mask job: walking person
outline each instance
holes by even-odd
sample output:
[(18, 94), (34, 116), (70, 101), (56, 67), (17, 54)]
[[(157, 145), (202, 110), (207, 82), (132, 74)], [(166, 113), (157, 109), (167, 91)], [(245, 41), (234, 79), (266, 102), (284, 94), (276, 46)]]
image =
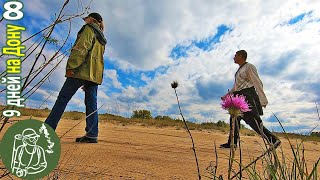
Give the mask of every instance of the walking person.
[(103, 55), (105, 50), (105, 46), (107, 42), (103, 34), (104, 27), (103, 20), (100, 14), (96, 13), (90, 13), (87, 17), (83, 18), (85, 24), (78, 33), (77, 38), (71, 50), (71, 53), (66, 66), (66, 79), (50, 114), (45, 121), (50, 126), (55, 130), (68, 103), (72, 97), (81, 86), (85, 93), (85, 98), (84, 102), (86, 107), (86, 125), (85, 129), (86, 133), (83, 137), (76, 138), (76, 142), (93, 143), (97, 143), (98, 131), (97, 93), (98, 85), (102, 84), (104, 65)]
[[(234, 143), (236, 147), (239, 136), (239, 132), (240, 122), (242, 118), (250, 127), (264, 138), (265, 138), (267, 142), (274, 146), (274, 149), (281, 144), (280, 140), (265, 127), (263, 125), (260, 115), (263, 115), (262, 107), (266, 107), (268, 103), (266, 96), (263, 90), (263, 85), (260, 79), (255, 66), (247, 62), (247, 52), (244, 50), (240, 50), (235, 53), (234, 59), (234, 63), (238, 64), (239, 68), (235, 74), (235, 82), (231, 90), (221, 98), (223, 99), (227, 96), (232, 94), (237, 95), (243, 95), (245, 96), (251, 110), (248, 112), (244, 112), (242, 117), (238, 117), (235, 123), (236, 127), (230, 131), (234, 131)], [(228, 142), (219, 146), (222, 148), (230, 148), (231, 144), (231, 139), (229, 134)], [(230, 128), (231, 126), (231, 116), (230, 118)]]

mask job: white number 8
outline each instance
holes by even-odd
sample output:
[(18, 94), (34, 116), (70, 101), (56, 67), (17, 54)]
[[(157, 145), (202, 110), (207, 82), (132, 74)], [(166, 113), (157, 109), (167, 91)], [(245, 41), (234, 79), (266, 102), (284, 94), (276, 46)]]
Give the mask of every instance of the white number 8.
[[(4, 9), (8, 10), (3, 14), (3, 17), (8, 20), (17, 20), (22, 18), (23, 16), (23, 12), (19, 11), (22, 9), (23, 5), (21, 2), (17, 2), (16, 1), (12, 2), (8, 2), (4, 4)], [(15, 5), (14, 9), (13, 7), (12, 9), (12, 5)], [(11, 16), (13, 14), (16, 16)]]

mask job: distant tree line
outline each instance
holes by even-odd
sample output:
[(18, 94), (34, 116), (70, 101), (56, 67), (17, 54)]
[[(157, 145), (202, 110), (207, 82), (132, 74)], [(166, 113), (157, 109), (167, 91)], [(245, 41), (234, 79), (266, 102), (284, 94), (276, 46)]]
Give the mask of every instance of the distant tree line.
[(312, 136), (320, 137), (320, 132), (312, 132), (311, 135)]
[[(134, 110), (132, 115), (131, 118), (144, 119), (153, 119), (151, 112), (148, 110)], [(208, 127), (213, 126), (225, 128), (228, 128), (229, 126), (229, 124), (223, 121), (219, 120), (218, 122), (214, 123), (215, 122), (205, 123), (201, 123), (201, 125), (208, 126)], [(179, 119), (174, 119), (168, 116), (163, 116), (159, 115), (154, 118), (154, 119), (158, 120), (173, 121), (182, 121)], [(245, 128), (245, 126), (241, 124), (240, 127), (241, 128)]]

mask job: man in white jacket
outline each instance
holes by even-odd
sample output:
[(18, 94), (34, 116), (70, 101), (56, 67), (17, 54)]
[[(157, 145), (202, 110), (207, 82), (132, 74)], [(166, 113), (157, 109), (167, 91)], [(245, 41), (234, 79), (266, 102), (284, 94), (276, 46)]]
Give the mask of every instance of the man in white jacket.
[[(262, 107), (266, 107), (268, 101), (265, 94), (263, 90), (263, 86), (262, 82), (259, 77), (256, 67), (250, 63), (247, 62), (247, 52), (244, 50), (240, 50), (236, 52), (234, 58), (234, 62), (239, 65), (239, 68), (235, 74), (235, 81), (234, 85), (230, 91), (225, 95), (221, 97), (222, 99), (231, 94), (237, 95), (236, 94), (245, 96), (251, 110), (251, 111), (243, 113), (243, 116), (238, 118), (236, 122), (236, 126), (234, 129), (234, 143), (236, 147), (239, 135), (239, 130), (240, 120), (243, 119), (250, 127), (264, 138), (272, 145), (276, 148), (281, 143), (279, 139), (263, 126), (262, 121), (260, 117), (263, 113)], [(227, 143), (219, 145), (222, 148), (230, 148), (230, 144), (231, 140), (229, 135)], [(231, 117), (230, 119), (230, 126), (231, 124)]]

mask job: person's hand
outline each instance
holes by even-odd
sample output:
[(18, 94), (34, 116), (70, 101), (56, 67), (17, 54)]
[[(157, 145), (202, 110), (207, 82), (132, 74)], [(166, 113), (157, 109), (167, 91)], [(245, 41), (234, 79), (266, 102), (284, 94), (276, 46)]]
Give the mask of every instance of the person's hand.
[(74, 74), (73, 70), (69, 69), (67, 69), (66, 72), (66, 76), (68, 77), (72, 77)]

